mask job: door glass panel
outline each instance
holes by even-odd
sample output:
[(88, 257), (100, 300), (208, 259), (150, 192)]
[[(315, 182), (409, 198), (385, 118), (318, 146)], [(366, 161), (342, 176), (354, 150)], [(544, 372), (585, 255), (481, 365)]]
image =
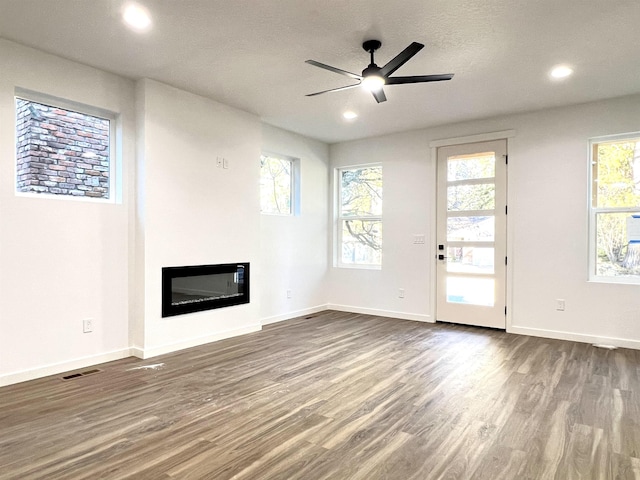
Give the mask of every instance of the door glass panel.
[(463, 216), (459, 217), (447, 217), (447, 241), (494, 241), (495, 231), (495, 216)]
[(446, 296), (447, 302), (451, 303), (488, 306), (492, 307), (495, 302), (495, 279), (489, 278), (448, 277), (446, 281)]
[(494, 259), (495, 257), (494, 248), (476, 247), (447, 247), (447, 271), (459, 273), (475, 273), (494, 274)]
[(487, 152), (477, 154), (447, 157), (447, 181), (475, 179), (482, 178), (490, 178), (495, 177), (495, 152)]
[(486, 210), (493, 210), (495, 207), (495, 184), (491, 183), (485, 184), (457, 185), (447, 187), (447, 205), (448, 211)]

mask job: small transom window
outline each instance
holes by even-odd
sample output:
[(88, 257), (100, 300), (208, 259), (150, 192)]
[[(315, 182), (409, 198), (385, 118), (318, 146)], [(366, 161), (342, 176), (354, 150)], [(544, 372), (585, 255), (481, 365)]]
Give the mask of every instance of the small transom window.
[(262, 154), (260, 161), (260, 189), (261, 213), (265, 214), (282, 215), (293, 215), (296, 213), (297, 205), (296, 197), (297, 193), (297, 159), (276, 155), (266, 154)]
[(94, 115), (46, 102), (35, 101), (28, 98), (16, 97), (16, 152), (17, 156), (16, 187), (18, 193), (64, 196), (90, 199), (109, 199), (113, 197), (112, 167), (112, 143), (113, 119)]

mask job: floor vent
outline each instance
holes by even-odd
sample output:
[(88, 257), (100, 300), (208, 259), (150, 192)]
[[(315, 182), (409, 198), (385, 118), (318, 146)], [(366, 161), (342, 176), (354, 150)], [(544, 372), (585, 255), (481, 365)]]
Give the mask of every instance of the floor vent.
[(88, 370), (83, 372), (75, 373), (71, 374), (61, 377), (62, 380), (70, 380), (84, 376), (90, 375), (102, 371), (99, 369), (91, 369), (93, 370)]

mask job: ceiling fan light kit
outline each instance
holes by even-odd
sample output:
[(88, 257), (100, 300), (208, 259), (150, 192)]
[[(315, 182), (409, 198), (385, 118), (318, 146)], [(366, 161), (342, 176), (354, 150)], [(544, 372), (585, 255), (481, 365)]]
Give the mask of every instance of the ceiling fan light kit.
[(361, 75), (356, 74), (312, 60), (307, 60), (306, 63), (358, 80), (358, 83), (354, 84), (309, 94), (306, 96), (315, 96), (320, 94), (340, 91), (360, 86), (372, 92), (375, 99), (379, 104), (387, 100), (383, 89), (383, 85), (395, 85), (413, 83), (421, 83), (451, 80), (455, 74), (424, 75), (419, 76), (391, 77), (391, 75), (423, 48), (423, 44), (414, 42), (399, 54), (382, 67), (376, 65), (374, 59), (374, 52), (381, 47), (381, 42), (377, 40), (366, 40), (361, 47), (370, 54), (370, 64), (363, 70)]
[(386, 83), (384, 78), (376, 74), (372, 74), (370, 75), (363, 75), (363, 79), (361, 83), (361, 86), (368, 91), (372, 91), (381, 89)]

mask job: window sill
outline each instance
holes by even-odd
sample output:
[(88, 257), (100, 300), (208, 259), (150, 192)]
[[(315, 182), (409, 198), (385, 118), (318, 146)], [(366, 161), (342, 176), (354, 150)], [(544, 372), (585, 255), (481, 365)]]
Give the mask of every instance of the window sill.
[(588, 283), (618, 284), (623, 285), (640, 285), (640, 276), (633, 277), (593, 277), (588, 280)]
[(110, 204), (117, 204), (122, 202), (116, 202), (113, 196), (109, 198), (99, 197), (77, 196), (66, 194), (38, 193), (16, 191), (14, 196), (25, 198), (35, 198), (47, 200), (58, 200), (76, 202)]
[(369, 270), (382, 270), (382, 266), (380, 265), (355, 264), (339, 264), (334, 266), (336, 267), (334, 268), (350, 269)]
[(282, 213), (262, 212), (261, 210), (260, 214), (265, 216), (274, 217), (283, 217), (287, 218), (290, 217), (294, 217), (295, 215), (291, 213)]

